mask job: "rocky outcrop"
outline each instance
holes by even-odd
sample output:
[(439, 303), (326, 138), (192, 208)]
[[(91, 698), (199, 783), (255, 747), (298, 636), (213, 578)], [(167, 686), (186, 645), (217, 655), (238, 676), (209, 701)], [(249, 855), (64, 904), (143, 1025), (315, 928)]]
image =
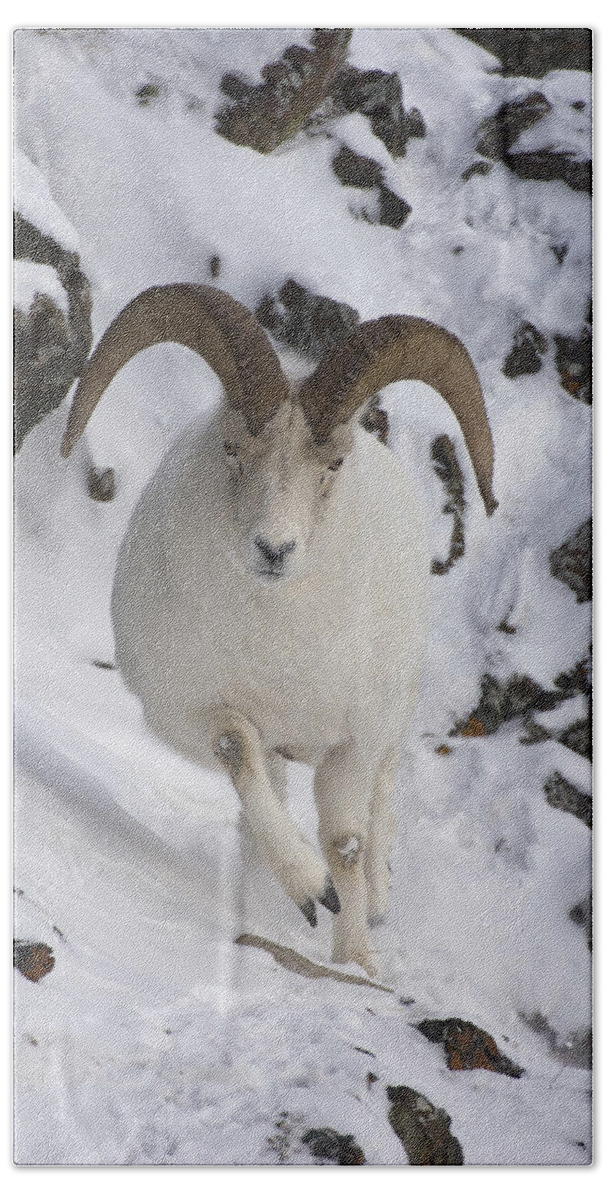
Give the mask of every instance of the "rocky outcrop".
[(336, 301), (329, 297), (313, 293), (293, 279), (288, 279), (281, 287), (277, 293), (264, 296), (254, 312), (263, 326), (281, 343), (301, 353), (318, 360), (329, 350), (341, 343), (359, 325), (359, 313), (350, 305)]
[(592, 826), (592, 797), (582, 792), (562, 776), (559, 771), (555, 771), (545, 782), (543, 786), (547, 802), (550, 806), (575, 816), (591, 829)]
[(375, 70), (363, 70), (349, 66), (338, 76), (332, 89), (336, 112), (358, 112), (369, 119), (372, 132), (381, 140), (392, 157), (399, 158), (405, 155), (408, 141), (412, 138), (423, 138), (427, 132), (421, 112), (416, 108), (411, 108), (407, 114), (404, 109), (401, 82), (398, 74)]
[(347, 146), (343, 146), (333, 159), (331, 164), (335, 174), (343, 185), (363, 189), (372, 189), (376, 203), (365, 210), (364, 216), (371, 223), (383, 225), (397, 229), (401, 228), (412, 209), (410, 205), (387, 186), (384, 181), (384, 168), (373, 159), (357, 154)]
[(559, 373), (561, 385), (569, 394), (590, 405), (592, 399), (591, 390), (592, 385), (591, 372), (592, 363), (591, 358), (592, 339), (591, 324), (591, 312), (578, 337), (555, 335), (555, 363)]
[(431, 450), (431, 457), (435, 471), (443, 483), (448, 499), (442, 510), (444, 514), (451, 515), (453, 519), (453, 525), (448, 556), (444, 561), (434, 559), (431, 565), (431, 573), (445, 575), (458, 559), (464, 555), (465, 550), (463, 517), (465, 504), (464, 497), (464, 480), (457, 458), (454, 443), (447, 435), (441, 435), (434, 440)]
[(320, 1163), (333, 1163), (337, 1165), (362, 1165), (366, 1163), (365, 1155), (353, 1136), (348, 1134), (341, 1134), (329, 1127), (309, 1129), (302, 1137), (302, 1143), (307, 1146), (315, 1159)]
[(48, 235), (43, 233), (17, 212), (14, 219), (14, 257), (18, 259), (48, 266), (54, 269), (67, 297), (68, 312), (67, 317), (51, 297), (38, 292), (28, 312), (14, 310), (14, 448), (18, 450), (28, 432), (45, 416), (59, 405), (84, 367), (92, 342), (90, 285), (80, 268), (79, 255), (67, 251)]
[(555, 151), (549, 148), (544, 148), (537, 151), (507, 154), (504, 160), (511, 171), (522, 179), (540, 181), (562, 181), (575, 191), (592, 193), (592, 165), (590, 160), (581, 158), (571, 153)]
[(498, 59), (502, 69), (500, 73), (505, 76), (525, 76), (533, 78), (541, 78), (549, 71), (557, 69), (591, 71), (592, 30), (577, 28), (504, 28), (458, 28), (453, 31), (481, 45)]
[(592, 524), (589, 520), (584, 523), (559, 547), (550, 554), (549, 559), (551, 574), (575, 592), (578, 604), (591, 600), (592, 590)]
[(535, 91), (522, 98), (504, 103), (495, 114), (482, 123), (478, 131), (480, 137), (476, 148), (478, 153), (490, 159), (505, 161), (508, 152), (523, 131), (530, 128), (551, 111), (551, 105), (541, 91)]
[(238, 145), (248, 146), (260, 153), (268, 154), (297, 131), (308, 117), (330, 93), (335, 77), (344, 65), (352, 32), (348, 29), (314, 29), (311, 39), (312, 48), (296, 44), (288, 46), (279, 60), (265, 65), (260, 72), (264, 83), (252, 84), (239, 75), (230, 73), (223, 75), (220, 89), (234, 102), (216, 115), (216, 130), (221, 136)]
[(37, 982), (52, 970), (55, 964), (55, 959), (51, 947), (43, 943), (36, 943), (15, 939), (13, 943), (13, 960), (15, 968), (25, 977), (33, 982)]
[(546, 337), (529, 322), (523, 322), (518, 328), (514, 336), (513, 345), (502, 366), (503, 373), (508, 378), (513, 379), (526, 374), (533, 374), (539, 372), (542, 367), (542, 356), (547, 352), (548, 344)]
[(507, 1075), (513, 1078), (520, 1078), (524, 1073), (522, 1068), (500, 1052), (493, 1037), (470, 1022), (455, 1018), (441, 1020), (429, 1019), (419, 1022), (417, 1028), (429, 1041), (443, 1045), (446, 1062), (449, 1069), (455, 1071), (464, 1070), (483, 1069)]
[[(560, 673), (554, 680), (554, 689), (545, 689), (529, 676), (516, 673), (503, 682), (489, 674), (483, 674), (480, 685), (481, 695), (478, 704), (468, 717), (456, 724), (450, 734), (471, 737), (492, 734), (506, 722), (523, 717), (527, 724), (535, 713), (552, 711), (565, 701), (578, 696), (590, 697), (591, 691), (590, 657), (577, 662), (570, 671)], [(528, 737), (528, 741), (542, 740), (553, 735), (550, 731), (541, 729), (542, 737)]]
[(389, 1122), (402, 1143), (411, 1165), (463, 1165), (464, 1159), (462, 1148), (456, 1137), (450, 1132), (451, 1118), (445, 1110), (437, 1107), (424, 1095), (406, 1086), (389, 1086), (386, 1090), (391, 1105), (388, 1115)]

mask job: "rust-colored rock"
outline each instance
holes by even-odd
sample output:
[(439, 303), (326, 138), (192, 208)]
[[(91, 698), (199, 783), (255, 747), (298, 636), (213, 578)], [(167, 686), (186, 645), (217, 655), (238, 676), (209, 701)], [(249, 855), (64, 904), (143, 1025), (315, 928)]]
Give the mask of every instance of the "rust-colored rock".
[(55, 964), (55, 959), (51, 947), (43, 943), (31, 943), (16, 939), (13, 944), (14, 958), (14, 966), (28, 979), (33, 982), (37, 982), (52, 970)]
[(470, 717), (460, 732), (463, 737), (477, 737), (484, 736), (486, 732), (484, 725), (477, 717)]
[(523, 1070), (500, 1052), (493, 1037), (470, 1022), (454, 1018), (450, 1018), (443, 1020), (424, 1020), (416, 1026), (430, 1042), (443, 1044), (447, 1064), (450, 1070), (464, 1070), (483, 1069), (517, 1078), (523, 1075)]

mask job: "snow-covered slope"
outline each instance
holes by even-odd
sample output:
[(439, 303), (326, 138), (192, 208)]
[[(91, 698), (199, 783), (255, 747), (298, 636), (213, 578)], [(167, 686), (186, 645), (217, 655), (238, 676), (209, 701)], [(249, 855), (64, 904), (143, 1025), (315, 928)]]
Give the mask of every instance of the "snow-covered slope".
[[(378, 934), (386, 990), (291, 974), (262, 949), (233, 944), (238, 933), (261, 934), (321, 962), (328, 960), (330, 916), (312, 932), (238, 838), (236, 798), (226, 780), (180, 759), (152, 736), (112, 664), (109, 598), (118, 545), (140, 490), (179, 428), (219, 397), (219, 383), (202, 361), (172, 345), (154, 349), (130, 363), (112, 385), (69, 461), (57, 454), (69, 401), (32, 429), (17, 458), (16, 936), (53, 947), (55, 968), (36, 983), (16, 973), (16, 1159), (23, 1163), (258, 1163), (314, 1161), (300, 1139), (305, 1129), (327, 1126), (355, 1137), (369, 1163), (407, 1163), (407, 1154), (388, 1121), (387, 1085), (412, 1087), (448, 1112), (467, 1163), (581, 1163), (589, 1161), (589, 1076), (578, 1052), (589, 1018), (590, 962), (584, 932), (568, 915), (589, 891), (590, 833), (582, 821), (547, 804), (543, 783), (556, 770), (584, 793), (590, 785), (588, 760), (553, 739), (523, 745), (521, 722), (513, 720), (485, 738), (450, 737), (450, 730), (478, 704), (481, 677), (527, 674), (544, 688), (586, 656), (590, 608), (549, 572), (549, 555), (588, 517), (590, 409), (563, 389), (551, 352), (539, 372), (509, 379), (500, 370), (520, 323), (529, 321), (547, 338), (579, 334), (590, 294), (588, 197), (560, 183), (518, 179), (503, 163), (463, 181), (461, 175), (475, 159), (476, 129), (504, 103), (539, 86), (489, 73), (496, 62), (484, 50), (447, 30), (355, 30), (349, 59), (355, 66), (400, 73), (405, 107), (421, 110), (427, 136), (409, 141), (405, 158), (393, 160), (361, 112), (335, 117), (312, 136), (302, 131), (268, 157), (224, 140), (213, 129), (221, 75), (236, 68), (252, 77), (303, 30), (21, 30), (16, 36), (16, 131), (24, 216), (55, 237), (68, 230), (93, 289), (95, 338), (130, 297), (152, 283), (211, 280), (210, 259), (219, 255), (218, 285), (252, 307), (291, 276), (313, 291), (353, 305), (363, 318), (408, 311), (443, 324), (465, 340), (482, 378), (496, 447), (498, 512), (486, 520), (454, 418), (440, 399), (422, 384), (396, 384), (385, 392), (394, 452), (415, 469), (427, 499), (434, 557), (445, 558), (452, 526), (428, 454), (435, 436), (452, 436), (466, 480), (465, 554), (446, 575), (433, 576), (434, 620), (424, 688), (399, 780), (399, 835), (390, 918)], [(415, 1027), (424, 1018), (473, 1020), (526, 1072), (518, 1079), (483, 1070), (449, 1071), (442, 1052)], [(330, 163), (341, 143), (383, 165), (387, 184), (413, 208), (400, 230), (357, 219), (364, 196), (339, 184)], [(588, 151), (589, 78), (585, 73), (555, 71), (540, 83), (552, 105), (546, 137), (558, 150)], [(314, 835), (309, 772), (290, 767), (291, 801), (296, 818)], [(115, 468), (118, 487), (112, 503), (95, 503), (85, 487), (90, 465)], [(517, 151), (543, 147), (542, 122), (521, 135)], [(562, 727), (583, 716), (581, 697), (564, 702)], [(148, 84), (154, 98), (142, 106), (135, 93)]]

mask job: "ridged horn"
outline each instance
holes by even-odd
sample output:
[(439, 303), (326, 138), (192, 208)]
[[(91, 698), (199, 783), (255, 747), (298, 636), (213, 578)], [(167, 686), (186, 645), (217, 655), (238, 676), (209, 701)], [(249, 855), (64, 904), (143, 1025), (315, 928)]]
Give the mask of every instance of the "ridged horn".
[(257, 435), (287, 397), (288, 387), (276, 354), (260, 324), (247, 308), (219, 289), (193, 284), (172, 284), (153, 287), (142, 292), (123, 308), (104, 334), (84, 370), (75, 393), (61, 447), (62, 456), (67, 457), (82, 434), (102, 394), (118, 371), (138, 352), (162, 342), (176, 342), (193, 350), (205, 359), (221, 380), (230, 404), (242, 411), (251, 434)]
[(316, 441), (321, 444), (327, 440), (333, 427), (348, 421), (373, 393), (398, 380), (420, 380), (430, 385), (446, 400), (460, 424), (488, 516), (498, 507), (492, 489), (493, 461), (493, 443), (480, 384), (475, 368), (467, 351), (459, 339), (442, 328), (424, 319), (409, 316), (391, 315), (363, 323), (338, 347), (325, 356), (315, 371), (302, 385), (299, 398)]

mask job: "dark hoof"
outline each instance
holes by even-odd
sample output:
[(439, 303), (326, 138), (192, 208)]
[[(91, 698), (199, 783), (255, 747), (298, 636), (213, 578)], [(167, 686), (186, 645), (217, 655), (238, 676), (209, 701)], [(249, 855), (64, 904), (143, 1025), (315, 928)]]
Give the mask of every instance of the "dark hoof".
[(333, 914), (338, 914), (341, 910), (341, 905), (338, 895), (331, 879), (328, 879), (324, 892), (319, 898), (319, 902)]
[(317, 918), (314, 900), (310, 899), (299, 906), (301, 911), (308, 922), (313, 928), (317, 926)]

